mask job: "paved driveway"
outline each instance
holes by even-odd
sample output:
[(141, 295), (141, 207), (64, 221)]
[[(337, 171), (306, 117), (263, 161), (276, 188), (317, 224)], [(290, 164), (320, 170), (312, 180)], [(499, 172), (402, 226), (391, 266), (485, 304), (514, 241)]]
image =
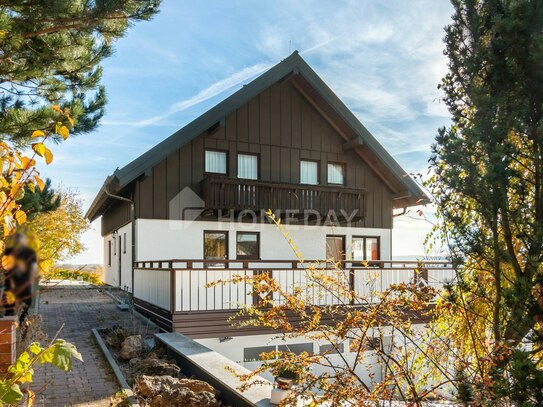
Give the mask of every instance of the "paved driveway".
[(110, 406), (112, 397), (120, 390), (118, 384), (94, 339), (91, 329), (118, 325), (122, 325), (139, 333), (154, 329), (143, 325), (142, 321), (127, 311), (119, 311), (113, 300), (100, 289), (87, 285), (60, 285), (53, 288), (45, 288), (40, 297), (39, 311), (43, 319), (43, 330), (51, 339), (64, 324), (59, 337), (75, 344), (84, 359), (84, 363), (76, 361), (71, 372), (65, 373), (49, 366), (41, 366), (37, 368), (33, 388), (38, 393), (35, 404), (49, 406)]

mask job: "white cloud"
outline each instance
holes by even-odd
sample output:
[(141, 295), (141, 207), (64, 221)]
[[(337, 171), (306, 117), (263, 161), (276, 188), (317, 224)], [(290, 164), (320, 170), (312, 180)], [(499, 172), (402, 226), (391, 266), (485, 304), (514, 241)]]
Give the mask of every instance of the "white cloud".
[(137, 121), (112, 121), (104, 120), (102, 124), (109, 125), (114, 125), (142, 127), (159, 124), (165, 119), (173, 115), (212, 98), (244, 82), (270, 68), (273, 65), (270, 63), (257, 63), (257, 64), (247, 67), (227, 77), (212, 84), (190, 97), (174, 104), (163, 114), (154, 116), (149, 118)]

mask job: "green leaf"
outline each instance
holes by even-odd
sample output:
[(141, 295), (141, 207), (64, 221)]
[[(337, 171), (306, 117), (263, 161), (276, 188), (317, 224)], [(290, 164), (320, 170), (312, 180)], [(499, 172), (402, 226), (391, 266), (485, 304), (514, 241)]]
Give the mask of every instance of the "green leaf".
[(74, 345), (61, 339), (57, 339), (54, 344), (49, 347), (45, 352), (43, 352), (39, 359), (40, 363), (49, 363), (64, 371), (70, 371), (72, 368), (72, 358), (83, 361), (81, 354), (79, 353)]
[(30, 345), (28, 350), (32, 353), (36, 355), (40, 353), (43, 349), (39, 343), (37, 342), (35, 342)]
[(2, 404), (6, 404), (10, 405), (12, 404), (16, 404), (23, 398), (23, 394), (18, 384), (14, 384), (9, 388), (5, 388), (6, 384), (5, 382), (2, 387), (0, 384), (0, 392), (4, 395), (0, 401)]

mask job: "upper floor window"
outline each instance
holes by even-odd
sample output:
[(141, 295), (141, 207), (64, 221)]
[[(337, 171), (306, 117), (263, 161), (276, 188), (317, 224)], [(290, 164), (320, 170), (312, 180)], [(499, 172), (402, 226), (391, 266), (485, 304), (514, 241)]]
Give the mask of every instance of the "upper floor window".
[(254, 180), (258, 179), (258, 156), (254, 154), (238, 154), (238, 178), (245, 179), (250, 179)]
[(225, 151), (207, 150), (205, 152), (205, 172), (208, 173), (227, 174), (227, 154)]
[(340, 163), (328, 163), (328, 183), (330, 184), (345, 185), (345, 165)]
[(300, 183), (303, 184), (315, 185), (319, 184), (318, 169), (318, 161), (300, 160)]

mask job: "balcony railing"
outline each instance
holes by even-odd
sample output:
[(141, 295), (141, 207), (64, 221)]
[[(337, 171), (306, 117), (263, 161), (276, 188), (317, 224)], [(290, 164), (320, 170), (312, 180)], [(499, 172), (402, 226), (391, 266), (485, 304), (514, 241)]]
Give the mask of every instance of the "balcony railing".
[(365, 215), (365, 190), (348, 188), (340, 186), (323, 186), (282, 183), (254, 180), (236, 179), (218, 176), (208, 176), (201, 182), (202, 197), (205, 202), (205, 208), (212, 209), (251, 210), (256, 211), (272, 209), (272, 210), (291, 211), (294, 216), (297, 212), (301, 216), (315, 214), (326, 216), (332, 209), (339, 218), (348, 218), (352, 221), (363, 219)]
[[(235, 310), (245, 305), (253, 305), (257, 299), (252, 297), (250, 285), (243, 283), (226, 283), (208, 287), (207, 284), (219, 280), (230, 280), (234, 275), (248, 277), (261, 273), (270, 273), (287, 293), (299, 286), (314, 300), (315, 305), (344, 304), (346, 300), (337, 293), (323, 291), (322, 296), (315, 292), (319, 288), (307, 283), (307, 265), (318, 263), (283, 260), (213, 260), (213, 268), (203, 260), (164, 260), (162, 261), (140, 261), (134, 263), (134, 297), (171, 312)], [(351, 290), (361, 297), (369, 298), (375, 293), (385, 290), (393, 284), (406, 283), (416, 280), (422, 284), (427, 284), (438, 289), (455, 278), (456, 270), (449, 261), (378, 261), (361, 264), (353, 261), (343, 261), (339, 268), (320, 262), (319, 269), (334, 276), (343, 276), (348, 283)], [(283, 299), (273, 297), (275, 303), (280, 304)]]

